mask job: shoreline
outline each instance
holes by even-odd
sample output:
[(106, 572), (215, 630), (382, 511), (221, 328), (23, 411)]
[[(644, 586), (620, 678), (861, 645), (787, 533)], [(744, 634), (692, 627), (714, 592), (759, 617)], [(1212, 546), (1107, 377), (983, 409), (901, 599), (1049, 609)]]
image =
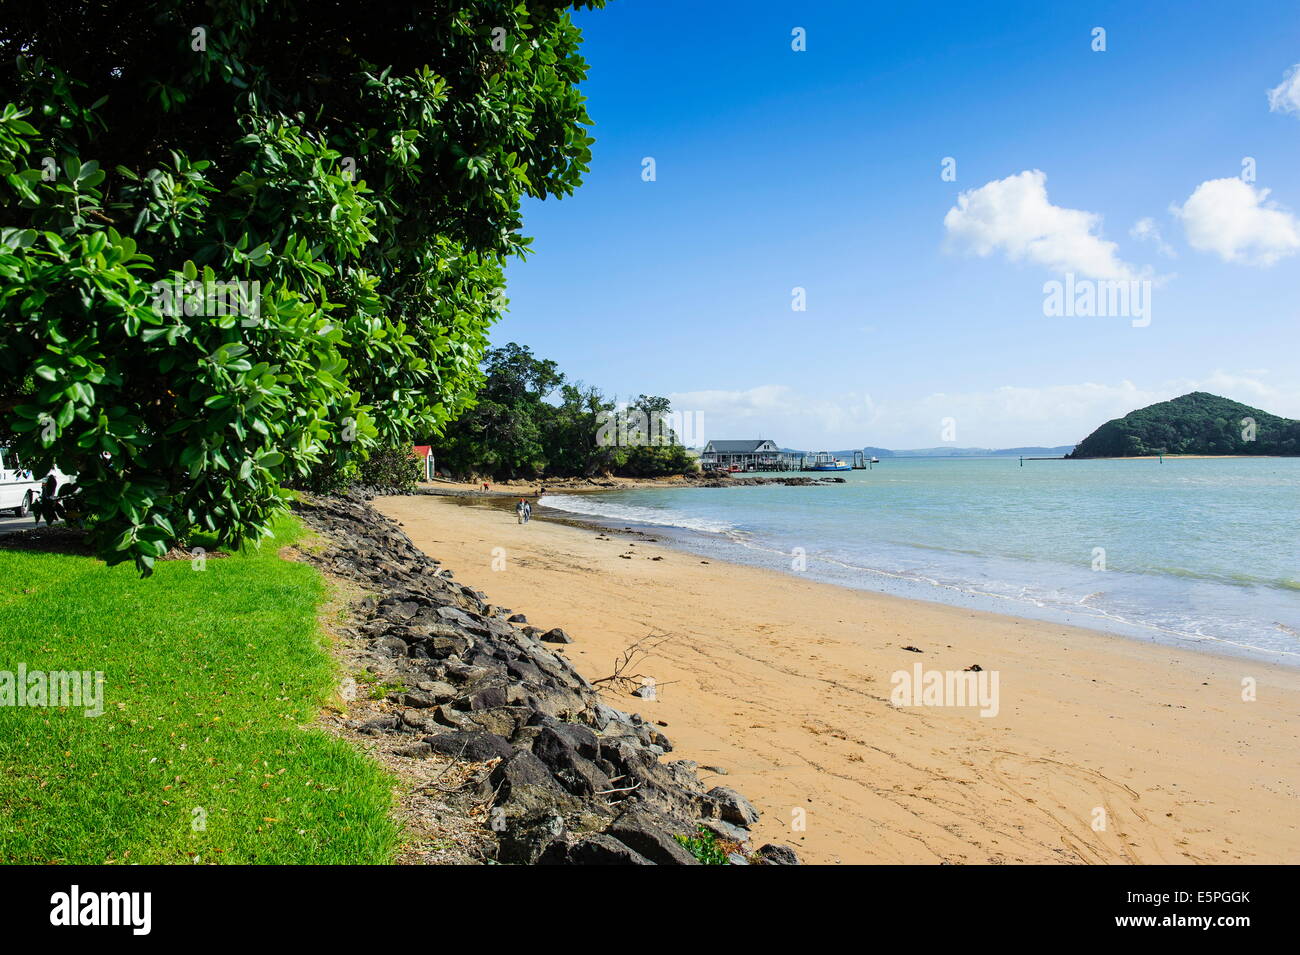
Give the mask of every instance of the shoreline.
[[(1085, 603), (1054, 603), (1003, 591), (984, 589), (969, 579), (946, 579), (917, 572), (893, 571), (817, 555), (806, 555), (806, 566), (794, 575), (843, 588), (1046, 622), (1119, 636), (1136, 641), (1157, 643), (1177, 649), (1300, 668), (1300, 650), (1263, 645), (1247, 637), (1182, 630)], [(562, 506), (557, 499), (599, 498), (608, 490), (562, 489), (536, 497), (537, 518), (609, 532), (635, 532), (696, 556), (789, 574), (789, 553), (754, 538), (704, 531), (686, 524), (648, 520), (632, 515), (616, 515)], [(1294, 631), (1275, 620), (1274, 626), (1294, 636)], [(656, 490), (663, 486), (650, 485), (639, 489)]]
[[(679, 756), (728, 771), (708, 780), (741, 788), (764, 813), (754, 831), (760, 839), (793, 844), (809, 862), (1002, 863), (1293, 862), (1300, 857), (1300, 827), (1291, 822), (1300, 779), (1293, 757), (1300, 714), (1300, 675), (1279, 665), (1164, 647), (1096, 631), (850, 589), (696, 555), (565, 521), (517, 525), (507, 509), (427, 496), (376, 499), (377, 509), (402, 523), (414, 542), (500, 602), (522, 611), (538, 626), (564, 628), (575, 639), (565, 652), (588, 680), (608, 676), (619, 653), (652, 632), (671, 636), (640, 669), (658, 682), (657, 701), (611, 693), (610, 704), (666, 722)], [(892, 676), (920, 664), (927, 670), (962, 673), (974, 664), (1001, 675), (999, 713), (986, 719), (971, 707), (895, 707), (890, 704)], [(1241, 701), (1244, 676), (1258, 681), (1258, 702)], [(1204, 764), (1206, 751), (1224, 754), (1211, 769)], [(1092, 828), (1098, 811), (1109, 820), (1104, 832)], [(492, 571), (494, 547), (506, 570)]]

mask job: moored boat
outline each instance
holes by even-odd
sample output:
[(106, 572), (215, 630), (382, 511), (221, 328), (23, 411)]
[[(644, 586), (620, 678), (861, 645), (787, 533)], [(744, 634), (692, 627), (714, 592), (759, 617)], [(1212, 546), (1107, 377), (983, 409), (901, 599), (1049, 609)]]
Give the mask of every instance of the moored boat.
[(816, 453), (808, 471), (847, 471), (852, 470), (851, 465), (840, 459), (836, 458), (826, 451), (821, 451)]

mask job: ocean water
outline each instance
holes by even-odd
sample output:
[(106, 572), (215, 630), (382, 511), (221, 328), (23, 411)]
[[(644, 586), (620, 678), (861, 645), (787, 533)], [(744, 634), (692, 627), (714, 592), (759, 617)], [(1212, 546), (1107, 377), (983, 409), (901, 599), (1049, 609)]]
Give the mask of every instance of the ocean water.
[(651, 530), (665, 541), (698, 554), (778, 569), (841, 585), (1105, 630), (1141, 639), (1300, 665), (1300, 459), (1270, 458), (1064, 461), (1033, 461), (1020, 467), (1016, 458), (887, 459), (869, 471), (842, 472), (845, 484), (811, 487), (684, 488), (545, 495), (540, 506), (611, 526)]

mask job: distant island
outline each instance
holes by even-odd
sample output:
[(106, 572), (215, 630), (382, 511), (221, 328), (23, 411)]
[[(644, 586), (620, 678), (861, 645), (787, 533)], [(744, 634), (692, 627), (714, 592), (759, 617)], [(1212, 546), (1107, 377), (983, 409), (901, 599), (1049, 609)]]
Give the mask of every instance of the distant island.
[(1300, 455), (1300, 421), (1280, 417), (1226, 398), (1204, 392), (1193, 392), (1168, 401), (1156, 403), (1105, 423), (1086, 438), (1067, 456), (1073, 459), (1146, 456), (1156, 454), (1235, 455)]

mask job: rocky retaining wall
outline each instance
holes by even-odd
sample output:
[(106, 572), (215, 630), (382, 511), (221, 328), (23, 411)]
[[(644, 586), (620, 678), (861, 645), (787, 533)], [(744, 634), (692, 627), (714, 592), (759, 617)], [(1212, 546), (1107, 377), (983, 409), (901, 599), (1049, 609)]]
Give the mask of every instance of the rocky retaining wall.
[(799, 864), (793, 849), (778, 845), (752, 846), (748, 828), (759, 814), (743, 796), (724, 786), (705, 790), (689, 760), (664, 760), (672, 745), (652, 722), (609, 706), (564, 657), (548, 647), (547, 642), (568, 642), (566, 634), (529, 627), (523, 615), (489, 604), (485, 595), (453, 579), (452, 574), (414, 546), (400, 528), (358, 498), (304, 497), (295, 507), (301, 519), (323, 537), (326, 547), (306, 557), (330, 574), (358, 582), (371, 594), (358, 603), (349, 630), (366, 643), (366, 652), (399, 688), (389, 693), (390, 709), (351, 728), (379, 738), (397, 754), (410, 759), (441, 758), (472, 765), (468, 783), (439, 792), (467, 814), (481, 814), (496, 843), (496, 862), (526, 864), (699, 864), (674, 836), (696, 837), (701, 826), (715, 835), (734, 864)]

